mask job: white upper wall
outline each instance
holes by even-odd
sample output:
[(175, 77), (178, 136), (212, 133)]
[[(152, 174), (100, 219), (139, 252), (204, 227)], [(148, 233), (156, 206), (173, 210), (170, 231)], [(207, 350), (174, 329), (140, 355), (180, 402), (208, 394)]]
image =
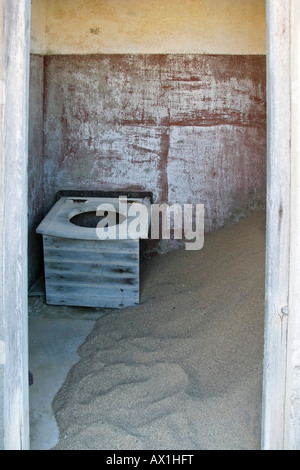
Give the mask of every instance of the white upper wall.
[(32, 53), (57, 54), (134, 53), (196, 53), (219, 54), (266, 54), (266, 29), (265, 0), (32, 0)]

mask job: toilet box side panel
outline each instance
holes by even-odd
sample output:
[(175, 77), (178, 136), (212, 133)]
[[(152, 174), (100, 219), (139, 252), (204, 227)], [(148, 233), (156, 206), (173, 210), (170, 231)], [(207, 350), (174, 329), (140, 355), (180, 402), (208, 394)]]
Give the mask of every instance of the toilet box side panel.
[(46, 295), (47, 304), (116, 308), (139, 305), (139, 240), (78, 240), (48, 236), (43, 235)]

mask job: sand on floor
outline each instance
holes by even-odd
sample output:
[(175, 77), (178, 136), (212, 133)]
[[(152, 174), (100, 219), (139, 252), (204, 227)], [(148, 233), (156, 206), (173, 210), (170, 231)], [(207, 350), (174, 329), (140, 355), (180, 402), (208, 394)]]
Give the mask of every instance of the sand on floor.
[(263, 357), (265, 257), (265, 212), (259, 212), (235, 224), (221, 229), (205, 238), (204, 248), (199, 251), (187, 251), (183, 248), (156, 258), (141, 268), (141, 302), (138, 307), (112, 311), (98, 320), (93, 331), (79, 350), (80, 360), (71, 370), (63, 386), (56, 396), (53, 407), (60, 431), (60, 439), (55, 449), (139, 450), (260, 449)]

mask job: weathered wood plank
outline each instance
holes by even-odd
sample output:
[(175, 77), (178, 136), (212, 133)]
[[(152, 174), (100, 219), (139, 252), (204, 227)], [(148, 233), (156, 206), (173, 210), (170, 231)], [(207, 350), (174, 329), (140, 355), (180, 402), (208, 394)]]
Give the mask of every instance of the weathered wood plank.
[(78, 270), (72, 271), (63, 271), (47, 269), (47, 280), (52, 281), (71, 281), (85, 283), (91, 283), (95, 284), (99, 282), (109, 283), (113, 285), (120, 283), (123, 281), (128, 283), (137, 278), (138, 270), (133, 271), (132, 273), (125, 272), (115, 272), (100, 270), (97, 272), (81, 271), (80, 273)]
[(82, 296), (80, 294), (72, 293), (64, 293), (64, 295), (60, 297), (57, 293), (54, 294), (50, 293), (47, 296), (47, 303), (51, 305), (83, 306), (85, 307), (104, 308), (110, 308), (119, 309), (133, 306), (138, 305), (139, 302), (137, 297), (127, 298), (120, 296), (115, 295), (115, 298), (107, 298), (103, 295), (99, 296), (91, 296), (85, 300), (84, 305), (81, 305), (82, 300)]
[(299, 295), (300, 291), (300, 139), (299, 135), (300, 121), (300, 41), (299, 33), (300, 13), (300, 7), (299, 0), (291, 0), (291, 11), (290, 15), (291, 27), (291, 214), (290, 247), (290, 272), (289, 295), (288, 322), (287, 376), (286, 382), (285, 417), (285, 424), (284, 447), (287, 450), (300, 450), (300, 331), (300, 299)]
[[(74, 251), (78, 250), (95, 253), (95, 252), (115, 252), (116, 248), (114, 240), (105, 240), (104, 244), (99, 240), (89, 240), (89, 243), (86, 243), (86, 240), (77, 240), (73, 239), (71, 244), (70, 239), (66, 238), (62, 238), (50, 237), (44, 236), (44, 245), (49, 249), (53, 248), (57, 250), (69, 250)], [(118, 240), (118, 252), (130, 253), (136, 251), (136, 240)]]
[(49, 260), (45, 260), (45, 268), (55, 269), (61, 271), (87, 270), (95, 271), (97, 272), (106, 266), (106, 271), (110, 266), (112, 272), (126, 272), (131, 273), (134, 265), (134, 261), (136, 261), (139, 259), (133, 260), (124, 260), (120, 261), (116, 259), (109, 260), (109, 259), (98, 260), (94, 261), (74, 259), (75, 260), (70, 259), (66, 260), (61, 258), (55, 259), (54, 258)]
[(268, 450), (284, 449), (285, 394), (286, 381), (287, 317), (284, 310), (288, 304), (289, 276), (289, 247), (290, 210), (290, 82), (289, 45), (290, 36), (289, 27), (289, 0), (281, 0), (277, 2), (267, 0), (268, 33), (268, 114), (267, 199), (267, 238), (266, 261), (266, 304), (263, 403), (262, 448)]
[(47, 255), (47, 260), (53, 260), (58, 262), (62, 260), (66, 262), (70, 261), (77, 260), (82, 263), (91, 263), (95, 264), (99, 261), (103, 262), (107, 261), (110, 262), (119, 261), (120, 264), (123, 261), (130, 262), (134, 263), (138, 258), (139, 254), (137, 253), (128, 253), (120, 252), (116, 249), (114, 252), (112, 251), (107, 252), (104, 250), (100, 252), (94, 251), (86, 251), (76, 250), (76, 251), (57, 249), (52, 249), (50, 250), (46, 248), (45, 252)]
[(64, 253), (57, 253), (55, 257), (55, 253), (51, 252), (52, 253), (47, 253), (47, 262), (51, 262), (60, 263), (60, 262), (67, 263), (75, 263), (84, 265), (86, 264), (90, 264), (92, 268), (97, 268), (97, 266), (104, 264), (119, 265), (130, 266), (135, 263), (138, 259), (138, 255), (133, 255), (131, 254), (126, 256), (118, 253), (111, 253), (95, 254), (95, 256), (84, 257), (83, 260), (79, 258), (83, 255), (79, 252), (75, 253), (70, 252)]
[(109, 283), (104, 282), (94, 283), (90, 283), (82, 282), (79, 280), (74, 281), (72, 280), (53, 280), (47, 279), (48, 292), (52, 290), (62, 293), (67, 292), (78, 294), (85, 296), (101, 296), (104, 292), (106, 297), (113, 297), (121, 292), (125, 296), (129, 295), (131, 296), (133, 292), (138, 292), (138, 283), (134, 280), (129, 280), (133, 282), (127, 282), (124, 280), (117, 285), (113, 285)]
[(4, 24), (0, 27), (2, 35), (4, 25), (3, 44), (3, 77), (5, 81), (5, 93), (2, 117), (3, 145), (0, 152), (2, 177), (1, 185), (1, 206), (0, 210), (2, 238), (0, 269), (3, 281), (0, 288), (0, 317), (3, 313), (3, 327), (5, 349), (4, 388), (0, 393), (0, 405), (3, 410), (4, 450), (25, 450), (29, 448), (29, 412), (28, 389), (28, 339), (27, 294), (28, 290), (27, 273), (27, 200), (28, 180), (27, 175), (28, 131), (27, 127), (28, 109), (30, 4), (29, 0), (6, 0), (1, 2), (1, 8), (4, 4)]

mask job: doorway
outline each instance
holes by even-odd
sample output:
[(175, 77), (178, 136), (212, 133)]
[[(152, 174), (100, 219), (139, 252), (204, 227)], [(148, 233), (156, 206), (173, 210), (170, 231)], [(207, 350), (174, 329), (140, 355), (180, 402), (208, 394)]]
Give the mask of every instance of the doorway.
[[(79, 53), (67, 58), (64, 54), (49, 54), (46, 58), (34, 57), (34, 71), (42, 64), (44, 75), (42, 82), (46, 84), (44, 116), (45, 124), (44, 147), (46, 151), (44, 162), (47, 179), (44, 192), (47, 197), (62, 184), (79, 185), (84, 183), (119, 186), (121, 178), (123, 184), (154, 184), (156, 202), (178, 199), (183, 204), (188, 197), (193, 202), (203, 202), (207, 208), (207, 222), (213, 230), (226, 223), (237, 221), (240, 216), (255, 209), (260, 200), (257, 181), (264, 179), (264, 144), (265, 133), (264, 112), (265, 58), (247, 55), (242, 57), (236, 55), (220, 54), (216, 56), (196, 54), (112, 54), (87, 56)], [(43, 210), (52, 203), (49, 199), (43, 202)], [(94, 28), (90, 28), (92, 38), (96, 36)], [(184, 175), (178, 184), (178, 174)], [(248, 117), (255, 123), (254, 128)]]
[[(19, 11), (19, 6), (23, 7), (23, 11), (21, 7), (21, 13), (24, 15), (20, 17), (23, 18), (27, 18), (28, 20), (28, 11), (25, 12), (24, 7), (25, 3), (27, 7), (29, 2), (17, 2), (19, 4), (17, 7), (16, 2), (10, 1), (12, 12), (15, 8), (15, 11)], [(24, 386), (25, 400), (26, 403), (26, 385), (25, 387), (26, 380), (24, 380), (24, 377), (26, 377), (26, 372), (24, 372), (24, 367), (21, 374), (22, 378), (21, 382)], [(24, 295), (22, 296), (21, 305), (21, 317), (23, 317), (24, 313), (27, 309), (25, 308), (25, 304)], [(24, 200), (23, 195), (26, 194), (26, 191), (22, 185), (22, 189), (21, 191), (23, 203), (24, 203)], [(21, 262), (22, 267), (21, 271), (24, 273), (28, 269), (24, 269), (24, 262), (25, 261)], [(26, 447), (26, 439), (22, 439), (22, 442), (21, 447)], [(282, 214), (282, 205), (281, 207), (281, 212), (279, 209), (277, 212), (276, 221), (279, 213), (280, 218)], [(24, 235), (23, 231), (26, 226), (25, 221), (22, 225), (22, 239)], [(20, 428), (25, 429), (25, 435), (26, 433), (26, 424), (24, 428), (24, 422)], [(26, 355), (25, 352), (23, 358), (21, 362), (23, 363), (24, 359), (26, 359)], [(21, 169), (21, 173), (24, 177), (25, 172)], [(16, 187), (20, 187), (20, 181), (18, 182)], [(19, 447), (21, 446), (18, 444), (13, 444), (14, 446)], [(17, 421), (13, 421), (14, 423), (19, 422), (19, 418), (18, 417)], [(18, 222), (17, 224), (16, 222), (15, 227), (19, 227)], [(24, 286), (23, 284), (22, 292), (24, 293)], [(20, 309), (16, 309), (16, 311), (20, 313)], [(20, 327), (23, 332), (24, 332), (24, 328)], [(20, 124), (22, 125), (20, 126), (24, 126), (24, 122)], [(10, 230), (14, 229), (11, 225)], [(20, 299), (19, 294), (16, 298)], [(23, 399), (22, 397), (21, 401), (23, 404)], [(12, 178), (12, 181), (14, 181), (14, 178)], [(5, 197), (5, 201), (7, 202), (7, 200)], [(280, 179), (282, 175), (280, 174)], [(20, 166), (23, 167), (23, 164)], [(27, 32), (28, 34), (28, 30), (27, 28)], [(26, 59), (25, 57), (25, 61), (26, 63)], [(272, 176), (273, 178), (273, 174), (272, 172)], [(23, 186), (24, 182), (22, 182)], [(25, 408), (26, 410), (26, 406), (25, 404)], [(24, 24), (23, 21), (22, 24)], [(28, 23), (27, 26), (28, 28)], [(26, 78), (26, 73), (25, 76)], [(284, 316), (284, 311), (283, 314)], [(26, 332), (26, 327), (25, 330)], [(25, 343), (26, 345), (26, 340)], [(18, 368), (19, 370), (19, 365)]]

